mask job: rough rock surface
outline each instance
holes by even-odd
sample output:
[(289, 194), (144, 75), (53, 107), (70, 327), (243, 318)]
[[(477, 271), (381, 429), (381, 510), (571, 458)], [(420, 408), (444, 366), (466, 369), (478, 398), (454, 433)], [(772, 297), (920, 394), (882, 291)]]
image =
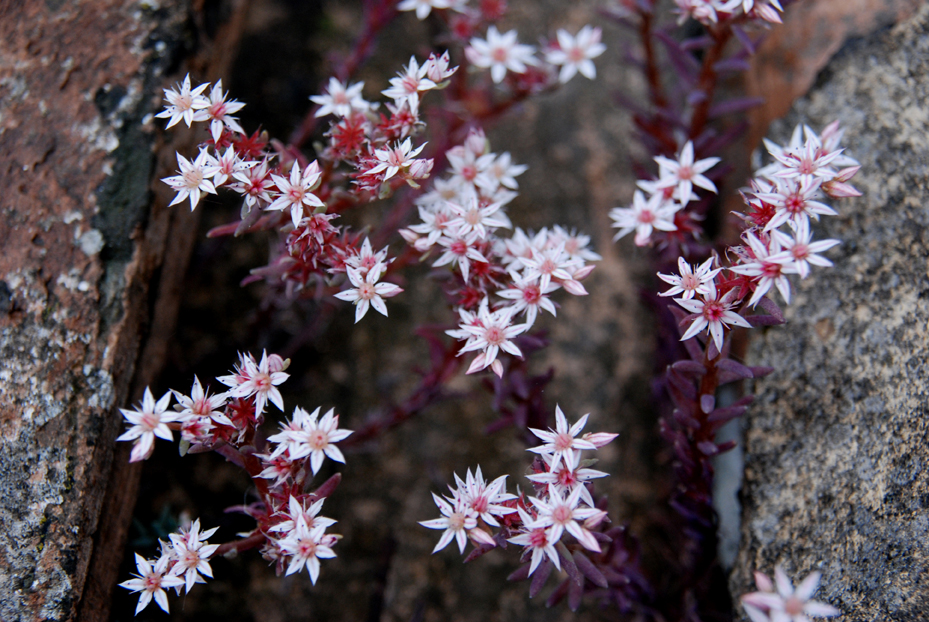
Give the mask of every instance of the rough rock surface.
[(156, 160), (154, 124), (142, 120), (160, 104), (164, 75), (191, 46), (187, 3), (50, 0), (43, 2), (0, 2), (0, 241), (0, 455), (0, 620), (104, 619), (131, 511), (138, 474), (121, 455), (114, 470), (114, 439), (122, 425), (115, 407), (127, 405), (161, 365), (156, 352), (139, 359), (148, 335), (170, 332), (177, 295), (169, 302), (190, 250), (191, 214), (166, 207), (166, 197), (150, 192), (151, 178), (175, 163)]
[(929, 7), (923, 7), (915, 17), (879, 34), (850, 43), (830, 63), (809, 95), (797, 103), (788, 119), (774, 126), (773, 137), (784, 141), (795, 123), (805, 122), (818, 129), (837, 118), (844, 122), (847, 149), (863, 164), (855, 183), (865, 196), (840, 203), (841, 216), (825, 219), (815, 228), (820, 238), (840, 238), (844, 243), (829, 254), (836, 265), (799, 284), (795, 302), (787, 310), (787, 326), (774, 328), (756, 340), (751, 362), (773, 366), (779, 371), (755, 386), (759, 398), (747, 417), (746, 456), (742, 549), (730, 582), (734, 595), (752, 590), (751, 571), (757, 569), (770, 574), (777, 563), (796, 579), (817, 568), (824, 574), (817, 598), (841, 608), (847, 621), (924, 621), (929, 613), (929, 412), (927, 405), (929, 294), (929, 140), (927, 136), (929, 85)]

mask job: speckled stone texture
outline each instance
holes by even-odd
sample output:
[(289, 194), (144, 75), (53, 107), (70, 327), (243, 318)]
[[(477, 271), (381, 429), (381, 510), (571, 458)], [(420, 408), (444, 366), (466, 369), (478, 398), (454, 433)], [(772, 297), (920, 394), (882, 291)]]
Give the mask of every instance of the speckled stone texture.
[(787, 314), (788, 324), (757, 336), (751, 355), (752, 364), (771, 365), (778, 371), (756, 385), (758, 400), (746, 418), (746, 462), (742, 546), (730, 584), (735, 595), (753, 590), (751, 571), (757, 569), (770, 574), (778, 563), (796, 580), (816, 568), (824, 574), (817, 598), (843, 610), (842, 621), (912, 621), (929, 619), (929, 405), (927, 401), (929, 366), (929, 280), (926, 273), (929, 254), (929, 107), (929, 7), (924, 6), (917, 15), (891, 29), (848, 44), (830, 63), (809, 95), (796, 104), (788, 119), (773, 126), (772, 137), (784, 141), (795, 123), (804, 122), (819, 130), (836, 117), (844, 122), (846, 147), (863, 165), (855, 182), (865, 196), (839, 203), (840, 216), (826, 219), (814, 228), (819, 238), (841, 238), (842, 245), (828, 254), (836, 265), (800, 283)]
[(0, 289), (0, 620), (7, 622), (34, 620), (105, 619), (132, 505), (138, 473), (122, 455), (114, 462), (115, 438), (122, 426), (117, 408), (131, 402), (161, 364), (157, 354), (146, 349), (147, 336), (170, 332), (177, 296), (173, 289), (186, 264), (195, 222), (185, 210), (166, 209), (169, 197), (150, 191), (151, 178), (175, 165), (160, 158), (153, 123), (142, 121), (159, 107), (164, 77), (191, 48), (187, 2), (47, 0), (43, 2), (0, 2)]

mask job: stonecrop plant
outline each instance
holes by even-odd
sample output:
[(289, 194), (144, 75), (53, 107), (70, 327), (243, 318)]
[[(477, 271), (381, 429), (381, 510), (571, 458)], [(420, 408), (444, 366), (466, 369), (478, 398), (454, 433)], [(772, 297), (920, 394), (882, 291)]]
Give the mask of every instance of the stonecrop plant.
[[(653, 304), (660, 324), (656, 349), (663, 370), (655, 397), (661, 434), (673, 452), (675, 481), (669, 500), (682, 553), (666, 570), (679, 576), (672, 591), (662, 594), (641, 564), (637, 538), (608, 515), (609, 499), (594, 490), (594, 480), (607, 476), (590, 456), (617, 436), (609, 432), (585, 432), (588, 414), (571, 423), (558, 406), (547, 405), (543, 393), (553, 375), (532, 376), (527, 360), (547, 343), (535, 327), (556, 317), (559, 297), (587, 295), (584, 283), (600, 258), (585, 233), (554, 224), (537, 231), (522, 229), (506, 215), (526, 168), (505, 151), (493, 151), (482, 128), (527, 98), (554, 90), (578, 76), (596, 80), (598, 59), (606, 49), (601, 28), (562, 29), (537, 46), (520, 43), (517, 30), (498, 30), (506, 2), (456, 0), (378, 0), (366, 4), (365, 23), (354, 52), (341, 63), (309, 105), (306, 119), (287, 144), (243, 129), (236, 115), (245, 104), (230, 99), (221, 82), (193, 85), (189, 75), (164, 94), (166, 127), (201, 124), (205, 134), (196, 154), (177, 154), (178, 174), (161, 180), (177, 193), (171, 203), (195, 208), (222, 191), (240, 197), (240, 218), (211, 231), (212, 236), (270, 233), (275, 240), (269, 264), (255, 267), (246, 282), (262, 281), (278, 300), (313, 299), (319, 312), (352, 313), (357, 324), (372, 310), (388, 317), (388, 299), (405, 294), (396, 278), (415, 263), (428, 262), (445, 295), (447, 328), (419, 331), (429, 342), (432, 365), (407, 401), (355, 432), (340, 427), (340, 414), (296, 407), (275, 432), (263, 430), (268, 411), (285, 411), (282, 389), (291, 361), (274, 354), (241, 354), (233, 372), (205, 387), (196, 376), (188, 393), (172, 389), (157, 400), (148, 388), (139, 407), (121, 410), (129, 427), (118, 440), (132, 442), (131, 461), (149, 458), (158, 439), (179, 438), (181, 455), (215, 451), (247, 473), (257, 500), (234, 509), (254, 519), (254, 528), (222, 544), (209, 544), (217, 532), (194, 521), (169, 536), (152, 559), (136, 554), (137, 576), (119, 585), (140, 595), (136, 614), (152, 601), (168, 612), (167, 590), (185, 593), (212, 576), (212, 561), (255, 548), (282, 575), (306, 571), (314, 585), (325, 560), (335, 556), (340, 535), (326, 532), (337, 522), (320, 514), (342, 477), (315, 481), (325, 460), (346, 461), (338, 445), (371, 439), (426, 409), (457, 373), (486, 374), (500, 419), (491, 429), (511, 427), (540, 441), (523, 482), (507, 493), (508, 473), (487, 482), (480, 466), (455, 479), (447, 495), (432, 494), (441, 516), (419, 523), (440, 533), (434, 554), (452, 544), (470, 561), (494, 549), (517, 548), (511, 580), (528, 580), (534, 597), (555, 572), (560, 580), (546, 602), (580, 608), (584, 597), (646, 620), (700, 619), (708, 577), (715, 567), (715, 517), (712, 503), (713, 457), (733, 447), (715, 440), (720, 426), (746, 413), (752, 396), (721, 404), (719, 387), (764, 375), (771, 369), (747, 366), (730, 356), (735, 331), (784, 323), (774, 292), (789, 304), (792, 280), (832, 264), (825, 254), (840, 241), (814, 238), (815, 223), (838, 212), (826, 202), (860, 194), (849, 183), (859, 166), (843, 149), (838, 121), (821, 130), (798, 126), (787, 146), (765, 141), (770, 161), (749, 180), (729, 180), (722, 150), (739, 136), (740, 125), (723, 121), (752, 107), (752, 99), (718, 101), (720, 76), (745, 70), (757, 39), (785, 8), (775, 0), (679, 0), (670, 15), (654, 0), (630, 0), (604, 7), (604, 16), (631, 28), (639, 36), (648, 103), (631, 103), (639, 138), (654, 160), (639, 164), (641, 174), (630, 203), (609, 212), (619, 240), (628, 236), (648, 253), (656, 274)], [(388, 21), (430, 18), (448, 47), (407, 62), (378, 96), (352, 79)], [(775, 584), (757, 572), (758, 591), (741, 599), (753, 621), (798, 621), (839, 614), (835, 607), (810, 600), (820, 578), (814, 572), (795, 589), (779, 566)], [(702, 228), (708, 214), (720, 210), (719, 188), (740, 187), (745, 206), (736, 236), (713, 238)], [(343, 214), (370, 203), (382, 204), (380, 222), (363, 231), (344, 224)], [(403, 249), (391, 256), (388, 241)]]

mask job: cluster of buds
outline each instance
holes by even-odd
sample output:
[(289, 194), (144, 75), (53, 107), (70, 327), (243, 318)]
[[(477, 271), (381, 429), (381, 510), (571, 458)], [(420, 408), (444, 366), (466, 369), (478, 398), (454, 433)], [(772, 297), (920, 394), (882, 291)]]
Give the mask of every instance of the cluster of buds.
[[(513, 164), (509, 153), (493, 154), (482, 130), (472, 130), (463, 144), (453, 148), (446, 153), (451, 168), (444, 179), (437, 179), (433, 189), (417, 199), (421, 222), (400, 232), (416, 251), (426, 254), (438, 248), (440, 253), (433, 266), (451, 266), (460, 325), (447, 334), (465, 342), (459, 353), (479, 351), (467, 373), (474, 373), (489, 367), (500, 377), (503, 373), (503, 364), (497, 357), (501, 350), (515, 356), (523, 355), (512, 339), (530, 329), (542, 309), (556, 316), (556, 308), (549, 295), (561, 288), (577, 296), (588, 294), (581, 283), (595, 267), (586, 263), (601, 258), (588, 247), (590, 237), (567, 231), (559, 226), (528, 234), (518, 227), (510, 238), (499, 237), (498, 230), (513, 227), (504, 207), (517, 196), (518, 181), (514, 178), (526, 170), (525, 166)], [(524, 323), (514, 322), (517, 315), (524, 315)]]
[[(147, 387), (140, 408), (121, 410), (130, 427), (118, 440), (135, 441), (130, 461), (144, 460), (151, 455), (155, 436), (173, 441), (173, 430), (181, 433), (181, 454), (215, 451), (248, 472), (259, 497), (255, 503), (235, 509), (255, 518), (256, 529), (239, 535), (241, 539), (222, 545), (210, 545), (205, 542), (217, 529), (200, 532), (198, 520), (187, 530), (170, 536), (171, 544), (163, 543), (160, 559), (151, 561), (137, 555), (138, 577), (120, 585), (141, 593), (137, 614), (154, 598), (162, 609), (169, 611), (164, 587), (189, 588), (213, 574), (208, 562), (210, 556), (260, 547), (264, 559), (276, 564), (277, 573), (295, 574), (306, 568), (314, 584), (319, 574), (319, 560), (336, 556), (332, 548), (342, 536), (325, 532), (336, 521), (319, 515), (325, 498), (336, 489), (341, 476), (335, 475), (311, 492), (307, 491), (326, 458), (343, 463), (345, 458), (336, 445), (353, 432), (339, 428), (339, 417), (331, 409), (320, 418), (320, 408), (311, 413), (297, 407), (278, 433), (265, 438), (259, 431), (268, 402), (283, 411), (284, 405), (278, 386), (287, 379), (288, 360), (264, 353), (259, 361), (249, 354), (241, 354), (233, 373), (216, 379), (230, 390), (212, 396), (196, 377), (189, 396), (171, 390), (156, 402)], [(178, 402), (169, 410), (172, 394)]]
[(477, 548), (468, 556), (469, 560), (497, 547), (506, 548), (508, 543), (523, 547), (521, 558), (524, 565), (511, 576), (511, 580), (522, 580), (534, 575), (530, 592), (537, 595), (554, 569), (566, 570), (573, 590), (581, 594), (586, 580), (590, 585), (605, 589), (618, 584), (627, 585), (640, 579), (623, 574), (608, 550), (618, 532), (604, 527), (609, 523), (603, 502), (596, 503), (591, 493), (590, 481), (608, 474), (590, 467), (597, 461), (583, 457), (584, 451), (593, 451), (611, 442), (618, 435), (609, 433), (581, 433), (588, 419), (586, 414), (571, 426), (560, 408), (556, 407), (556, 426), (554, 430), (530, 429), (544, 444), (527, 450), (538, 455), (527, 478), (531, 481), (535, 494), (527, 496), (518, 490), (516, 494), (506, 493), (506, 475), (487, 483), (478, 467), (473, 475), (469, 469), (464, 480), (455, 475), (456, 488), (449, 487), (450, 495), (432, 495), (443, 517), (419, 523), (428, 529), (445, 530), (432, 553), (438, 552), (454, 540), (463, 554), (469, 539)]

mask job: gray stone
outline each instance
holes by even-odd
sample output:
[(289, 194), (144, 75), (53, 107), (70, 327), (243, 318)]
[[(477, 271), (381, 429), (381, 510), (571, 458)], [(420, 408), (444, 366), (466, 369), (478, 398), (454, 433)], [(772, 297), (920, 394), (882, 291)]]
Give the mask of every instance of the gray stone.
[(754, 387), (759, 398), (747, 416), (742, 546), (730, 583), (734, 595), (754, 590), (750, 573), (757, 569), (770, 575), (778, 563), (797, 581), (816, 568), (824, 574), (816, 598), (842, 609), (845, 621), (924, 620), (929, 616), (929, 542), (926, 537), (929, 520), (929, 431), (926, 361), (929, 356), (926, 325), (929, 320), (929, 138), (927, 134), (929, 87), (929, 6), (894, 28), (848, 44), (828, 65), (810, 94), (796, 104), (788, 118), (772, 127), (772, 138), (785, 141), (796, 123), (803, 122), (818, 130), (834, 119), (842, 119), (848, 152), (863, 164), (854, 182), (864, 197), (836, 202), (841, 216), (824, 219), (815, 229), (818, 238), (837, 238), (844, 242), (829, 254), (836, 266), (797, 284), (796, 301), (786, 310), (787, 324), (756, 336), (750, 357), (753, 363), (773, 366), (777, 371)]

